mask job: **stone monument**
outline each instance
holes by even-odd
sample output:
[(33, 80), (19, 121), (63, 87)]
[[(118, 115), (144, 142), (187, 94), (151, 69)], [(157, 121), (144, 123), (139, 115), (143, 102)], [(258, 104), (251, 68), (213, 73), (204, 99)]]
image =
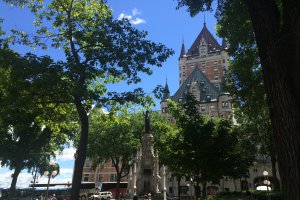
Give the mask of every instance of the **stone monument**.
[(129, 179), (129, 191), (135, 195), (142, 196), (146, 194), (154, 194), (161, 193), (160, 189), (161, 187), (160, 175), (158, 155), (154, 153), (153, 140), (153, 136), (151, 132), (150, 119), (150, 114), (148, 110), (144, 115), (145, 119), (145, 133), (143, 137), (141, 142), (141, 146), (135, 157), (134, 161), (134, 165), (130, 172)]

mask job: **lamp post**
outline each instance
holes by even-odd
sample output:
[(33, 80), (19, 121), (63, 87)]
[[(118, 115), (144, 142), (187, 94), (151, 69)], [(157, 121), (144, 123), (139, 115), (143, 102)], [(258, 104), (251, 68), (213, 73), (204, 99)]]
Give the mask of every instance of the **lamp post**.
[(50, 161), (46, 171), (44, 172), (44, 176), (48, 177), (48, 180), (46, 192), (46, 199), (48, 199), (48, 192), (50, 181), (50, 179), (55, 177), (58, 173), (58, 168), (57, 164), (53, 161)]
[(265, 176), (265, 180), (263, 182), (265, 186), (266, 184), (267, 188), (267, 199), (269, 200), (269, 189), (270, 181), (268, 179), (268, 171), (264, 170), (263, 173), (264, 178)]

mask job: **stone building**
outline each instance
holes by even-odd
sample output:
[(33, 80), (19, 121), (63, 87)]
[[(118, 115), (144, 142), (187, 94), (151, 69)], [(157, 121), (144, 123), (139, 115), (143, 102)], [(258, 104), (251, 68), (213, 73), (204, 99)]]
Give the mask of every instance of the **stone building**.
[[(200, 113), (206, 116), (213, 117), (220, 117), (234, 121), (233, 115), (232, 96), (228, 93), (222, 90), (222, 85), (226, 78), (226, 73), (228, 66), (229, 57), (226, 51), (226, 42), (223, 40), (221, 45), (217, 41), (207, 28), (205, 22), (202, 29), (190, 48), (186, 52), (184, 43), (183, 41), (178, 61), (179, 59), (179, 87), (175, 94), (171, 95), (167, 81), (164, 90), (163, 98), (160, 105), (161, 107), (161, 112), (167, 116), (171, 121), (171, 117), (168, 113), (167, 100), (170, 99), (176, 102), (184, 102), (185, 95), (189, 93), (193, 94), (198, 103), (198, 108)], [(266, 177), (263, 176), (263, 171), (268, 171), (268, 179), (273, 180), (270, 160), (269, 161), (258, 159), (257, 160), (254, 165), (249, 168), (249, 177), (242, 180), (233, 180), (228, 177), (224, 177), (220, 182), (220, 184), (215, 185), (208, 183), (207, 188), (207, 194), (213, 194), (222, 191), (231, 191), (244, 189), (256, 189), (257, 186), (263, 185), (263, 181)], [(182, 178), (179, 185), (182, 196), (190, 196), (194, 195), (193, 181)], [(168, 173), (167, 190), (168, 195), (177, 197), (178, 185), (176, 178), (172, 178)]]
[(161, 113), (167, 113), (167, 107), (166, 100), (170, 99), (177, 102), (183, 102), (185, 96), (188, 92), (193, 94), (199, 103), (199, 111), (204, 115), (212, 117), (222, 117), (228, 119), (231, 117), (232, 111), (232, 97), (227, 93), (221, 90), (222, 83), (225, 78), (225, 73), (228, 68), (228, 55), (226, 51), (226, 44), (224, 40), (221, 46), (207, 28), (205, 22), (202, 29), (186, 54), (185, 45), (186, 44), (182, 43), (179, 59), (179, 88), (172, 97), (170, 94), (168, 84), (166, 82), (163, 98), (161, 102)]

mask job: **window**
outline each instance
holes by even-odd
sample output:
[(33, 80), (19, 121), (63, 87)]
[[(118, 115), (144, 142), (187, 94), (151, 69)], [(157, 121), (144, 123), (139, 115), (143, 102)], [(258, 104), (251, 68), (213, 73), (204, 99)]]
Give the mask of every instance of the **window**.
[(88, 182), (89, 180), (89, 174), (84, 174), (83, 177), (83, 182)]
[(85, 167), (88, 168), (92, 167), (91, 166), (91, 161), (88, 159), (86, 159), (85, 163)]
[(172, 194), (173, 194), (173, 187), (171, 185), (169, 188), (169, 193)]
[(185, 70), (185, 66), (183, 66), (182, 69)]
[(101, 182), (103, 181), (103, 174), (98, 174), (98, 181)]
[(194, 87), (192, 87), (192, 93), (195, 93), (196, 92), (196, 88)]
[(162, 113), (165, 113), (165, 108), (162, 108)]
[(215, 108), (212, 104), (210, 107), (210, 111), (215, 111)]
[(215, 75), (214, 78), (214, 80), (218, 80), (218, 75)]
[(202, 62), (202, 67), (205, 67), (206, 63), (204, 62)]
[(214, 61), (214, 67), (217, 68), (217, 61)]
[(201, 48), (200, 53), (201, 54), (205, 54), (205, 48)]
[(181, 101), (184, 99), (180, 98), (178, 100), (179, 102), (183, 102)]
[(114, 182), (117, 181), (117, 174), (110, 174), (110, 182)]
[(206, 108), (206, 106), (205, 105), (201, 105), (200, 107), (200, 111), (203, 112), (205, 112)]
[(194, 68), (194, 65), (189, 66), (192, 68)]
[(229, 102), (227, 100), (225, 103), (225, 108), (229, 108)]
[(209, 95), (206, 96), (207, 100), (211, 100), (211, 96)]
[(185, 77), (185, 72), (183, 72), (183, 77)]
[(180, 186), (181, 191), (181, 195), (187, 195), (189, 190), (188, 186)]

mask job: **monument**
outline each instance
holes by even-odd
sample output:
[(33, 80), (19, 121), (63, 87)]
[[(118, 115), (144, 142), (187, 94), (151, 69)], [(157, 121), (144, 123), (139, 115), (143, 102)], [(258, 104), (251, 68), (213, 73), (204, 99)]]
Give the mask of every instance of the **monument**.
[(129, 192), (135, 195), (140, 196), (147, 194), (155, 195), (165, 190), (162, 183), (165, 181), (161, 181), (160, 170), (159, 163), (158, 154), (154, 152), (153, 140), (153, 136), (151, 132), (150, 114), (148, 110), (144, 115), (145, 119), (145, 133), (143, 137), (141, 142), (141, 146), (135, 157), (133, 166), (130, 172), (129, 179)]

